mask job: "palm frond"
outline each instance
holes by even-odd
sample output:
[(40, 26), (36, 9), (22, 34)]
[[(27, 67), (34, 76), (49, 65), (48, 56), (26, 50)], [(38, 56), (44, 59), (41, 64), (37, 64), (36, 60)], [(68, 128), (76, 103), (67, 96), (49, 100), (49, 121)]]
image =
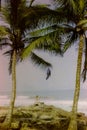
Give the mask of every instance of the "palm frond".
[[(56, 1), (54, 2), (63, 7), (68, 7), (69, 9), (75, 11), (76, 9), (76, 4), (75, 6), (76, 2), (73, 0), (54, 0), (52, 1)], [(71, 8), (69, 8), (69, 7), (70, 7)]]
[(29, 6), (30, 8), (35, 0), (31, 0)]
[(52, 0), (57, 2), (55, 3), (60, 3), (62, 11), (63, 9), (64, 11), (64, 17), (68, 18), (67, 19), (67, 21), (72, 21), (72, 20), (76, 23), (80, 22), (78, 21), (82, 19), (80, 19), (81, 16), (83, 20), (84, 16), (84, 11), (86, 11), (87, 9), (87, 1), (83, 0), (54, 0)]
[[(43, 25), (45, 26), (41, 28), (40, 26), (40, 28), (33, 31), (29, 33), (31, 35), (29, 36), (36, 37), (43, 36), (50, 33), (55, 31), (59, 29), (60, 29), (60, 26), (59, 26), (56, 24), (48, 26), (46, 25), (47, 26)], [(61, 29), (61, 31), (62, 29), (61, 27)]]
[(5, 27), (4, 26), (0, 26), (0, 37), (3, 37), (7, 35), (8, 34)]
[[(35, 38), (37, 39), (30, 43), (29, 44), (24, 50), (22, 54), (22, 57), (25, 58), (30, 55), (31, 51), (36, 48), (37, 48), (41, 45), (45, 45), (43, 44), (48, 45), (52, 44), (50, 45), (54, 44), (57, 45), (54, 43), (59, 43), (58, 39), (59, 41), (58, 37), (58, 33), (61, 32), (58, 30), (53, 31), (55, 32), (50, 32), (47, 34), (43, 36)], [(55, 33), (56, 31), (57, 33)], [(56, 35), (55, 36), (55, 34), (56, 34)], [(53, 40), (54, 40), (54, 41), (53, 42)], [(56, 47), (56, 46), (55, 45), (55, 47)]]
[(62, 56), (63, 54), (61, 47), (62, 49), (62, 45), (57, 43), (53, 44), (48, 44), (50, 45), (44, 44), (42, 45), (41, 43), (40, 46), (39, 46), (35, 49), (39, 50), (43, 50), (45, 53), (45, 51), (50, 53), (53, 54)]
[(70, 48), (72, 44), (71, 43), (67, 41), (64, 45), (63, 47), (63, 51), (64, 53)]
[(85, 19), (81, 20), (80, 19), (79, 23), (78, 23), (76, 28), (77, 32), (82, 33), (87, 30), (87, 20)]
[(2, 40), (1, 42), (3, 43), (0, 43), (0, 49), (3, 49), (10, 46), (11, 48), (11, 44), (10, 43), (6, 43), (6, 42)]
[(76, 32), (73, 32), (69, 33), (66, 37), (66, 38), (63, 48), (63, 52), (65, 53), (68, 49), (69, 48), (74, 44), (77, 43), (77, 42), (79, 38), (79, 36)]
[(82, 21), (81, 19), (77, 25), (77, 27), (79, 27), (83, 25), (87, 24), (87, 19), (83, 19)]
[(69, 32), (70, 31), (74, 31), (75, 29), (75, 25), (70, 25), (69, 23), (67, 24), (65, 23), (62, 25), (66, 33), (68, 31)]
[[(45, 21), (49, 22), (49, 24), (53, 22), (53, 23), (56, 22), (62, 22), (64, 19), (62, 11), (55, 11), (50, 9), (45, 6), (40, 5), (38, 6), (24, 7), (26, 6), (22, 7), (18, 6), (19, 4), (17, 3), (16, 7), (14, 7), (17, 1), (16, 1), (14, 5), (11, 3), (14, 8), (10, 7), (12, 8), (12, 11), (9, 11), (10, 9), (11, 8), (7, 8), (4, 14), (5, 14), (7, 20), (10, 24), (11, 26), (15, 25), (13, 26), (16, 27), (18, 26), (20, 28), (22, 33), (23, 33), (25, 28), (26, 28), (30, 29), (35, 27), (39, 24), (38, 23), (40, 24), (39, 20), (40, 21), (41, 19), (41, 25), (43, 20), (44, 22), (42, 23), (45, 23)], [(11, 20), (14, 18), (11, 17), (13, 17), (17, 20)], [(21, 16), (20, 14), (21, 11)]]
[[(49, 42), (45, 40), (44, 44), (42, 43), (40, 43), (37, 47), (36, 45), (36, 49), (41, 50), (48, 52), (52, 54), (61, 55), (61, 57), (63, 53), (62, 52), (62, 47), (60, 33), (62, 36), (62, 34), (59, 30), (57, 31), (52, 32), (49, 34), (50, 40), (50, 42)], [(46, 40), (46, 36), (45, 34), (45, 38)]]
[(12, 55), (13, 50), (11, 50), (13, 49), (9, 50), (3, 53), (5, 55), (10, 56), (11, 53)]
[(30, 57), (34, 64), (38, 65), (39, 66), (44, 69), (49, 68), (47, 67), (52, 67), (52, 65), (50, 63), (39, 56), (34, 52), (31, 52)]
[(83, 11), (85, 7), (85, 0), (81, 0), (77, 1), (79, 2), (79, 7), (81, 12), (83, 12)]
[(48, 35), (48, 37), (47, 37), (43, 36), (39, 38), (28, 45), (24, 50), (22, 54), (23, 59), (24, 58), (28, 57), (33, 49), (35, 49), (35, 47), (42, 43), (43, 43), (47, 40), (49, 43), (51, 41)]
[(73, 12), (76, 12), (77, 11), (76, 8), (77, 10), (76, 6), (76, 2), (73, 0), (67, 0), (67, 5), (69, 5), (69, 6)]
[[(28, 17), (26, 18), (28, 18), (28, 22), (31, 22), (31, 24), (29, 24), (27, 25), (32, 25), (32, 23), (37, 23), (36, 24), (36, 26), (40, 19), (41, 20), (42, 18), (41, 24), (44, 23), (44, 26), (46, 21), (50, 23), (49, 24), (53, 22), (53, 23), (56, 22), (56, 23), (59, 22), (63, 22), (64, 21), (63, 12), (58, 10), (59, 11), (55, 11), (50, 9), (46, 7), (41, 7), (41, 5), (39, 6), (35, 6), (31, 7), (28, 9), (26, 9), (27, 15), (28, 13)], [(42, 22), (43, 21), (45, 22)]]

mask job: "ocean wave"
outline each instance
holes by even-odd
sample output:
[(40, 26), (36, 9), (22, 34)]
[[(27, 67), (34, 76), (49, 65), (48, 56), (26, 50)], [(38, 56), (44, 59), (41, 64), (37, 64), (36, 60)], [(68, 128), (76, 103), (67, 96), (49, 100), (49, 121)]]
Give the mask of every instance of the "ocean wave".
[(29, 96), (17, 96), (16, 99), (19, 100), (19, 99), (22, 100), (29, 99)]
[[(41, 98), (37, 101), (42, 102), (43, 102), (48, 105), (53, 105), (53, 106), (62, 108), (66, 110), (71, 111), (72, 110), (72, 106), (73, 102), (72, 100), (60, 100), (49, 98)], [(36, 102), (36, 98), (34, 98), (27, 96), (17, 96), (15, 103), (15, 106), (28, 106), (34, 104)], [(81, 112), (85, 113), (87, 116), (87, 100), (79, 100), (78, 107), (78, 111)], [(4, 95), (6, 96), (0, 96), (0, 106), (8, 106), (10, 103), (10, 96)]]

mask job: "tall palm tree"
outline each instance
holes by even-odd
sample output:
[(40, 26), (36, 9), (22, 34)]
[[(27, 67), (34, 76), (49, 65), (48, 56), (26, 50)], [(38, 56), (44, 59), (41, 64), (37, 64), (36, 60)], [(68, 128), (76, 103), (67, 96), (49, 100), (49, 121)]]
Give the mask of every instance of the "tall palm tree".
[(83, 71), (82, 76), (83, 76), (83, 80), (84, 82), (86, 78), (87, 64), (87, 37), (86, 35), (87, 31), (86, 33), (87, 27), (87, 0), (69, 0), (71, 1), (67, 0), (63, 0), (59, 1), (60, 0), (56, 0), (54, 1), (61, 2), (60, 4), (63, 10), (65, 10), (64, 15), (67, 19), (67, 22), (64, 24), (63, 25), (64, 29), (66, 34), (65, 33), (66, 40), (64, 40), (64, 52), (75, 43), (79, 45), (78, 52), (77, 64), (76, 77), (75, 89), (73, 101), (72, 112), (70, 121), (69, 125), (68, 130), (77, 130), (77, 118), (78, 104), (80, 89), (80, 84), (81, 72), (82, 60), (83, 50), (85, 47), (85, 58)]
[[(34, 28), (37, 24), (39, 18), (41, 18), (41, 11), (43, 15), (43, 16), (47, 15), (46, 13), (46, 11), (49, 15), (50, 9), (46, 8), (47, 7), (40, 8), (39, 6), (35, 7), (26, 7), (26, 1), (24, 0), (9, 0), (7, 4), (7, 7), (3, 10), (5, 18), (9, 25), (8, 27), (5, 27), (7, 32), (7, 37), (2, 37), (2, 40), (0, 46), (1, 49), (8, 46), (10, 47), (10, 50), (6, 51), (7, 52), (3, 53), (9, 56), (10, 56), (9, 69), (10, 73), (12, 73), (12, 92), (10, 106), (8, 114), (5, 120), (5, 121), (1, 127), (10, 127), (12, 119), (12, 115), (15, 102), (16, 94), (16, 64), (18, 61), (22, 61), (19, 59), (21, 58), (20, 55), (21, 53), (29, 42), (33, 39), (33, 41), (36, 39), (31, 38), (27, 38), (29, 37), (29, 33), (28, 30), (32, 31), (31, 30), (31, 28)], [(41, 58), (32, 51), (32, 48), (30, 54), (30, 56), (33, 61), (37, 64), (42, 65), (46, 67), (51, 67), (51, 64), (46, 61), (45, 60)], [(55, 11), (50, 11), (52, 12), (54, 12)]]

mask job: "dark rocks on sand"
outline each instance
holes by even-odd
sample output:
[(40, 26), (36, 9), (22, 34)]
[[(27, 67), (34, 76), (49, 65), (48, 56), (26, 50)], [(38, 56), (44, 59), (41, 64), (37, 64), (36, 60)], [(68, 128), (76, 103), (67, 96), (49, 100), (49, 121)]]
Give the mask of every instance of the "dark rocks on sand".
[[(39, 102), (38, 104), (35, 104), (28, 107), (18, 107), (14, 108), (13, 118), (12, 121), (11, 126), (11, 130), (66, 130), (68, 127), (69, 122), (71, 113), (59, 108), (57, 108), (53, 106), (50, 105), (50, 106), (44, 104)], [(78, 113), (77, 116), (78, 126), (78, 130), (86, 130), (87, 122), (87, 117), (82, 113)], [(0, 116), (0, 123), (2, 123), (4, 121), (6, 114), (7, 113), (2, 113)]]

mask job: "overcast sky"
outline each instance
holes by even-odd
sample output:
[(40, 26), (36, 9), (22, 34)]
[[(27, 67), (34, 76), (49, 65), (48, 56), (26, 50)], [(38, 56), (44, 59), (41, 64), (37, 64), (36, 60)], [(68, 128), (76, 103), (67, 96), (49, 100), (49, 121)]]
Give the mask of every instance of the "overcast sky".
[[(50, 55), (50, 54), (43, 53), (39, 54), (41, 57), (45, 57), (43, 58), (51, 63), (52, 63), (53, 67), (51, 76), (47, 81), (46, 78), (46, 70), (44, 70), (37, 66), (32, 63), (31, 60), (28, 59), (23, 62), (18, 64), (17, 67), (17, 90), (22, 91), (28, 90), (26, 91), (35, 90), (46, 90), (69, 89), (74, 89), (75, 85), (75, 79), (76, 67), (77, 51), (76, 46), (74, 46), (70, 48), (63, 57)], [(11, 76), (9, 76), (8, 69), (8, 61), (9, 61), (8, 57), (4, 56), (1, 55), (0, 58), (0, 86), (1, 90), (9, 90), (11, 87)], [(86, 82), (84, 86), (86, 87)]]
[[(32, 64), (31, 60), (26, 60), (25, 62), (17, 64), (17, 89), (18, 91), (22, 91), (41, 90), (51, 90), (56, 89), (54, 90), (61, 89), (74, 89), (75, 85), (75, 77), (76, 69), (77, 51), (77, 46), (72, 46), (66, 53), (63, 57), (50, 55), (50, 54), (43, 53), (39, 54), (46, 59), (45, 60), (49, 61), (53, 66), (51, 77), (47, 80), (46, 79), (46, 70), (41, 69), (41, 68)], [(2, 52), (0, 52), (0, 89), (3, 90), (10, 90), (12, 85), (11, 82), (11, 76), (9, 76), (8, 69), (8, 61), (9, 61), (8, 57), (2, 55)], [(84, 88), (86, 88), (86, 83), (85, 81)], [(42, 0), (37, 0), (40, 1)], [(46, 1), (48, 0), (43, 0)]]

